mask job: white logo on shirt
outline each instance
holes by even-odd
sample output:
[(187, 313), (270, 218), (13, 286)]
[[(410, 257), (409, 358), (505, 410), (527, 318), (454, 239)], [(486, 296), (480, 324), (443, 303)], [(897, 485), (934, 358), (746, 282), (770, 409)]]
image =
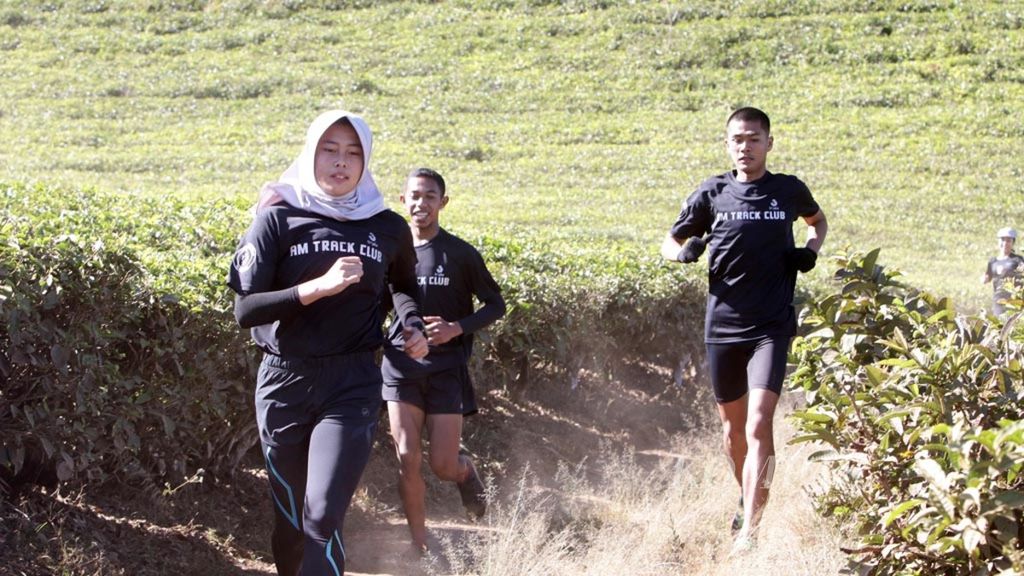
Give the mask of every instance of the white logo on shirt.
[(370, 232), (368, 235), (368, 241), (371, 245), (375, 245), (377, 241), (374, 233)]
[(772, 210), (776, 210), (778, 209), (778, 205), (777, 200), (773, 198), (770, 203), (770, 209)]
[(433, 276), (420, 276), (416, 279), (419, 286), (449, 286), (451, 281), (449, 277), (445, 276), (444, 270), (444, 266), (439, 264), (435, 269)]
[(251, 243), (247, 243), (236, 252), (233, 263), (238, 272), (246, 272), (255, 264), (257, 255), (255, 246)]

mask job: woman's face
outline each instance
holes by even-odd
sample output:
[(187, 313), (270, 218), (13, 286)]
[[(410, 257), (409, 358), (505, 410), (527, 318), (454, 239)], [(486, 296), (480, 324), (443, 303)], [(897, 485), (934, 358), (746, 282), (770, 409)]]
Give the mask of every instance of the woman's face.
[(999, 240), (999, 244), (1000, 250), (1003, 255), (1009, 255), (1012, 251), (1014, 246), (1015, 240), (1011, 237), (1000, 237)]
[(340, 197), (351, 193), (356, 187), (361, 177), (364, 167), (363, 150), (358, 136), (354, 128), (347, 124), (333, 124), (322, 136), (317, 146), (314, 161), (314, 175), (317, 183), (326, 194), (335, 197)]

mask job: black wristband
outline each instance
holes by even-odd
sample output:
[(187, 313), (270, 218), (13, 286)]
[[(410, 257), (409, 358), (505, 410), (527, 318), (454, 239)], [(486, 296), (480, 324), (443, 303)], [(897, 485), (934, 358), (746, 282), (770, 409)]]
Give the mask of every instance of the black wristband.
[(797, 271), (804, 273), (808, 272), (815, 267), (818, 254), (813, 250), (809, 248), (804, 247), (792, 249), (787, 255), (787, 262), (789, 266)]
[(684, 243), (676, 257), (679, 262), (686, 263), (692, 263), (696, 262), (706, 249), (706, 243), (704, 239), (699, 237), (691, 237)]
[(417, 318), (418, 319), (408, 322), (408, 327), (418, 329), (424, 337), (424, 338), (428, 338), (428, 336), (425, 324), (422, 320)]

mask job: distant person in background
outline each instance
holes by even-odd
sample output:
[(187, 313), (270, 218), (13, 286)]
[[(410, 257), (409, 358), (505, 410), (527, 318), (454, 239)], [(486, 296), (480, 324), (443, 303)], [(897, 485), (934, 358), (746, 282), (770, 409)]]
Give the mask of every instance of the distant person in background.
[(404, 354), (421, 359), (429, 350), (416, 299), (415, 255), (409, 228), (402, 217), (386, 208), (369, 170), (372, 141), (369, 128), (361, 118), (341, 110), (322, 113), (309, 127), (301, 154), (277, 183), (266, 184), (257, 203), (254, 220), (241, 243), (230, 268), (228, 284), (236, 293), (235, 316), (241, 327), (251, 328), (254, 341), (264, 354), (257, 378), (255, 397), (257, 422), (275, 510), (272, 547), (278, 575), (339, 576), (346, 570), (341, 525), (369, 456), (381, 405), (381, 374), (374, 355), (384, 342), (382, 299), (390, 289), (403, 336)]
[(1005, 301), (1011, 297), (1010, 287), (1019, 287), (1024, 273), (1024, 258), (1013, 251), (1018, 232), (1013, 228), (1005, 227), (996, 232), (999, 244), (999, 256), (990, 259), (982, 279), (983, 283), (993, 282), (993, 313), (998, 316), (1003, 316), (1006, 312)]
[[(384, 382), (383, 397), (387, 402), (391, 430), (400, 464), (399, 489), (414, 546), (421, 551), (427, 550), (427, 531), (425, 525), (425, 485), (421, 471), (423, 461), (421, 438), (424, 427), (429, 435), (429, 466), (440, 480), (456, 482), (464, 506), (473, 517), (483, 516), (486, 505), (484, 488), (473, 462), (467, 453), (460, 450), (463, 416), (476, 413), (477, 407), (467, 365), (472, 350), (473, 334), (501, 318), (506, 310), (504, 299), (478, 251), (469, 244), (439, 227), (439, 216), (449, 199), (443, 177), (432, 169), (420, 168), (409, 174), (400, 200), (409, 214), (417, 260), (416, 271), (422, 312), (426, 323), (430, 352), (426, 359), (416, 360), (401, 352), (404, 338), (401, 330), (391, 329), (382, 367)], [(483, 304), (474, 312), (474, 297)]]
[[(661, 255), (669, 261), (692, 263), (709, 247), (709, 290), (705, 323), (705, 335), (709, 372), (723, 429), (725, 450), (741, 492), (741, 510), (731, 524), (736, 535), (732, 553), (739, 554), (753, 547), (762, 512), (767, 501), (775, 467), (773, 417), (783, 384), (789, 343), (796, 332), (796, 317), (792, 302), (798, 272), (808, 272), (814, 267), (828, 228), (826, 218), (804, 183), (794, 176), (768, 172), (765, 162), (773, 144), (769, 118), (763, 111), (750, 107), (736, 110), (727, 118), (726, 149), (734, 170), (707, 179), (685, 200), (680, 215), (661, 245)], [(803, 247), (796, 247), (791, 224), (799, 217), (807, 226), (807, 240)]]

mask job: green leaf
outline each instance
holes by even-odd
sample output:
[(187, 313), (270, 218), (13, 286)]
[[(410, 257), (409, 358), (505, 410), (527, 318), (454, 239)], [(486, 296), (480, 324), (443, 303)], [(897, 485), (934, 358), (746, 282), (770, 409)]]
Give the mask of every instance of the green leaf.
[(875, 248), (866, 255), (861, 268), (865, 274), (870, 276), (874, 274), (876, 263), (880, 252), (880, 248)]
[(70, 358), (69, 352), (62, 346), (55, 344), (51, 346), (50, 351), (51, 359), (55, 368), (62, 372), (65, 372)]
[(808, 340), (815, 338), (830, 339), (834, 337), (835, 333), (833, 329), (829, 327), (825, 327), (814, 331), (807, 334), (804, 338)]
[(908, 511), (921, 505), (925, 500), (913, 499), (904, 502), (898, 505), (887, 513), (882, 519), (882, 524), (883, 528), (887, 528), (897, 519)]
[(993, 500), (1001, 505), (1011, 509), (1020, 509), (1024, 508), (1024, 492), (1018, 491), (1005, 491), (1000, 493), (993, 497)]
[(978, 546), (986, 539), (980, 531), (973, 527), (969, 527), (962, 532), (961, 536), (963, 540), (964, 549), (973, 556), (977, 550)]
[(944, 309), (940, 311), (927, 318), (927, 323), (932, 324), (936, 323), (940, 320), (948, 318), (951, 319), (955, 317), (955, 311), (947, 309)]
[(870, 381), (876, 386), (880, 386), (887, 378), (886, 374), (876, 366), (872, 365), (865, 366), (865, 371)]
[(817, 430), (812, 433), (800, 435), (796, 436), (789, 441), (790, 444), (796, 444), (804, 442), (815, 441), (823, 442), (837, 448), (843, 445), (835, 435), (825, 430)]
[(930, 483), (948, 492), (949, 484), (946, 472), (938, 462), (929, 458), (915, 460), (914, 467), (922, 477)]
[(882, 366), (891, 366), (899, 368), (914, 368), (918, 366), (918, 363), (913, 360), (902, 358), (891, 358), (878, 361), (876, 364)]
[(824, 450), (813, 453), (808, 456), (808, 460), (814, 462), (855, 462), (864, 465), (869, 464), (870, 460), (869, 455), (859, 452), (840, 453), (834, 450)]
[(813, 422), (824, 423), (833, 423), (835, 420), (835, 416), (821, 413), (804, 411), (798, 411), (792, 413), (789, 417)]
[(910, 408), (906, 408), (895, 410), (881, 414), (875, 418), (874, 422), (877, 424), (881, 424), (893, 419), (899, 419), (913, 414), (919, 411), (920, 408), (912, 407)]

